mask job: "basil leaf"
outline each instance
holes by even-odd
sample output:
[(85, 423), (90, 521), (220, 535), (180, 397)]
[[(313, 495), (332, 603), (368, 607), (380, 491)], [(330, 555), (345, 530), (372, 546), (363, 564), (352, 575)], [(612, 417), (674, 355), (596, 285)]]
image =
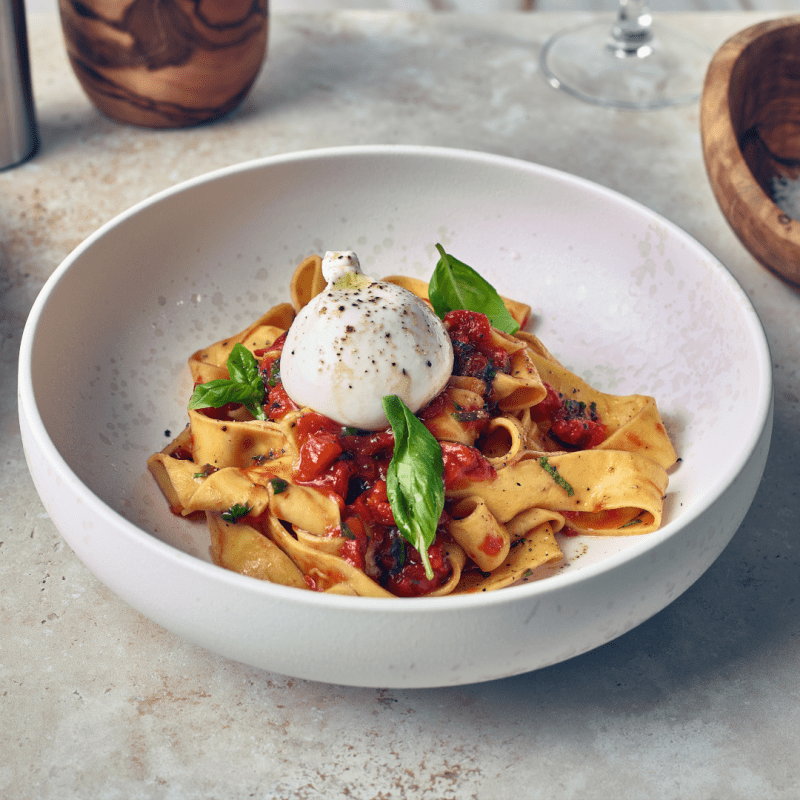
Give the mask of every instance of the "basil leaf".
[(442, 319), (448, 311), (463, 309), (485, 314), (493, 327), (510, 334), (516, 333), (520, 327), (508, 310), (494, 287), (483, 278), (472, 268), (447, 253), (441, 245), (436, 245), (441, 256), (430, 280), (428, 292), (430, 300), (436, 314)]
[(247, 515), (252, 510), (245, 504), (234, 504), (231, 508), (221, 513), (222, 519), (229, 523), (235, 523), (240, 519)]
[(252, 353), (238, 342), (234, 347), (227, 361), (227, 365), (230, 379), (215, 379), (199, 385), (195, 389), (188, 403), (188, 409), (220, 408), (230, 403), (241, 403), (259, 420), (265, 420), (266, 416), (262, 404), (264, 393), (264, 387), (258, 369), (258, 363)]
[(251, 386), (224, 379), (216, 379), (197, 386), (189, 402), (189, 409), (208, 408), (220, 408), (230, 402), (245, 404), (255, 399), (255, 394)]
[(433, 578), (433, 571), (429, 560), (428, 549), (435, 539), (436, 531), (444, 506), (445, 497), (443, 475), (444, 470), (442, 452), (439, 443), (419, 419), (415, 417), (399, 397), (390, 394), (382, 399), (383, 409), (391, 425), (395, 440), (393, 455), (387, 473), (387, 494), (397, 526), (403, 536), (420, 554), (427, 578)]
[(241, 344), (237, 343), (232, 350), (227, 362), (227, 366), (230, 379), (238, 383), (247, 384), (254, 387), (259, 386), (262, 384), (257, 361), (251, 352)]

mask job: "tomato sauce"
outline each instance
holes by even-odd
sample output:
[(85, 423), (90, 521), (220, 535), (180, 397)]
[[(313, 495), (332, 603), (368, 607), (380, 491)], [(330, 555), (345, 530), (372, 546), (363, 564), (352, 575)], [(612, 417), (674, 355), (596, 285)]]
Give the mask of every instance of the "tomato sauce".
[(462, 444), (451, 442), (440, 442), (441, 446), (444, 466), (444, 481), (446, 490), (459, 488), (468, 482), (490, 480), (496, 478), (496, 471), (477, 448)]
[[(340, 553), (346, 562), (363, 571), (393, 594), (408, 597), (428, 594), (447, 582), (452, 572), (446, 553), (448, 513), (443, 513), (435, 540), (427, 552), (434, 576), (428, 579), (420, 553), (405, 540), (397, 527), (387, 493), (386, 478), (394, 447), (394, 436), (391, 429), (376, 432), (362, 431), (346, 428), (317, 412), (308, 412), (296, 421), (299, 453), (293, 468), (292, 479), (296, 484), (312, 486), (333, 496), (343, 510), (340, 532), (343, 540)], [(447, 314), (445, 321), (456, 351), (456, 374), (478, 377), (490, 382), (496, 372), (509, 370), (508, 355), (504, 349), (493, 344), (490, 326), (485, 315), (464, 311)], [(497, 473), (476, 447), (442, 441), (445, 489), (456, 488), (469, 481), (493, 479)], [(255, 355), (261, 359), (259, 367), (265, 386), (265, 405), (270, 419), (279, 419), (296, 406), (286, 394), (280, 378), (280, 356), (285, 336)], [(424, 422), (442, 414), (453, 414), (466, 427), (483, 427), (490, 415), (483, 407), (465, 410), (457, 408), (444, 391), (417, 415)], [(487, 552), (497, 547), (493, 541), (486, 541)]]
[(264, 404), (267, 416), (270, 420), (275, 421), (284, 417), (288, 412), (299, 408), (285, 391), (280, 376), (280, 357), (287, 336), (286, 332), (280, 335), (270, 346), (254, 351), (255, 358), (260, 358), (259, 369), (265, 388), (265, 399)]
[(386, 589), (399, 596), (416, 596), (429, 593), (445, 583), (451, 575), (451, 567), (445, 556), (441, 543), (432, 545), (428, 552), (434, 575), (428, 580), (418, 552), (405, 541), (397, 528), (387, 493), (386, 475), (394, 449), (394, 437), (391, 429), (377, 432), (356, 431), (342, 426), (319, 413), (311, 412), (299, 417), (297, 424), (299, 455), (293, 467), (292, 480), (298, 484), (311, 486), (330, 493), (336, 498), (342, 509), (341, 535), (343, 540), (339, 555), (349, 564), (364, 571)]
[(360, 570), (365, 570), (365, 558), (369, 542), (369, 538), (364, 524), (360, 517), (351, 515), (344, 519), (341, 525), (341, 533), (345, 540), (340, 551), (341, 557), (348, 563)]
[[(448, 512), (442, 514), (434, 541), (427, 550), (434, 577), (428, 578), (419, 552), (406, 541), (397, 527), (387, 493), (386, 476), (395, 446), (392, 429), (374, 432), (346, 428), (317, 412), (308, 412), (297, 420), (296, 429), (299, 452), (292, 471), (292, 480), (299, 485), (313, 486), (335, 500), (342, 511), (339, 533), (343, 540), (339, 554), (348, 563), (364, 572), (393, 594), (405, 597), (428, 595), (447, 582), (453, 572), (446, 554)], [(482, 378), (490, 388), (495, 373), (511, 369), (507, 351), (493, 343), (490, 325), (485, 315), (467, 311), (453, 311), (444, 319), (455, 350), (454, 374)], [(441, 442), (445, 489), (457, 488), (469, 481), (494, 479), (497, 473), (477, 448), (453, 442)], [(280, 375), (280, 359), (285, 339), (285, 333), (269, 346), (255, 352), (265, 391), (263, 406), (270, 421), (280, 420), (289, 412), (298, 408), (285, 391)], [(481, 429), (491, 416), (488, 405), (472, 409), (459, 409), (444, 391), (417, 415), (424, 422), (440, 415), (451, 414), (465, 427)], [(232, 408), (204, 410), (210, 416), (224, 420)], [(491, 555), (499, 545), (488, 536), (483, 548)], [(317, 588), (317, 581), (307, 578), (309, 588)]]
[(397, 528), (384, 528), (376, 532), (372, 539), (374, 561), (379, 583), (390, 592), (400, 597), (415, 597), (429, 594), (444, 584), (451, 575), (451, 568), (447, 560), (442, 536), (438, 534), (435, 540), (428, 549), (428, 556), (434, 576), (430, 579), (426, 576), (424, 565), (418, 551), (404, 540)]
[(594, 448), (606, 439), (606, 427), (597, 413), (594, 403), (587, 404), (581, 401), (571, 400), (556, 391), (550, 386), (545, 384), (547, 391), (546, 398), (532, 409), (531, 414), (533, 421), (549, 423), (549, 436), (566, 449), (576, 450)]
[(447, 313), (443, 321), (452, 341), (454, 350), (454, 375), (477, 377), (490, 381), (496, 372), (508, 373), (510, 369), (510, 359), (508, 353), (503, 347), (494, 344), (490, 323), (486, 315), (468, 310), (455, 310)]
[(482, 399), (477, 403), (469, 407), (457, 407), (447, 392), (443, 391), (424, 408), (419, 411), (417, 416), (435, 436), (436, 432), (436, 420), (449, 415), (458, 422), (465, 431), (470, 431), (479, 436), (488, 425), (491, 416)]
[(172, 458), (179, 460), (193, 461), (193, 453), (188, 449), (184, 447), (180, 446), (175, 449), (175, 450), (170, 454)]
[(503, 537), (495, 535), (487, 535), (478, 547), (483, 553), (490, 557), (498, 555), (502, 550), (505, 543)]
[[(406, 597), (428, 594), (447, 582), (452, 571), (444, 551), (445, 525), (441, 524), (436, 540), (427, 551), (433, 571), (432, 579), (426, 578), (424, 565), (418, 551), (407, 542), (397, 528), (387, 492), (386, 475), (394, 449), (394, 437), (391, 429), (377, 432), (356, 431), (342, 426), (319, 413), (310, 412), (297, 419), (299, 454), (293, 467), (292, 479), (297, 484), (311, 486), (330, 493), (336, 498), (342, 509), (341, 535), (343, 539), (340, 555), (346, 562), (363, 571), (393, 594)], [(488, 464), (475, 448), (444, 443), (449, 455), (445, 458), (447, 480), (457, 484), (472, 475), (485, 474)], [(448, 518), (444, 513), (442, 523)]]

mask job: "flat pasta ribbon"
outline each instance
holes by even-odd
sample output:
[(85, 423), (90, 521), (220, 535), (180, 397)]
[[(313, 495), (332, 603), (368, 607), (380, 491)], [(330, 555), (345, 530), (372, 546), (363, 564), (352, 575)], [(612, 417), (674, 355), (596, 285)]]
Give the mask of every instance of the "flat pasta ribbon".
[[(501, 523), (507, 521), (529, 508), (537, 508), (571, 515), (571, 529), (585, 533), (626, 535), (652, 532), (660, 526), (663, 506), (663, 495), (669, 482), (666, 471), (648, 457), (635, 453), (594, 449), (569, 453), (542, 455), (533, 453), (498, 471), (494, 480), (468, 482), (448, 494), (454, 498), (479, 496)], [(627, 530), (622, 527), (634, 519), (640, 520)]]
[(606, 425), (606, 438), (596, 449), (619, 450), (639, 453), (647, 456), (666, 469), (672, 466), (678, 458), (667, 433), (653, 398), (644, 395), (616, 396), (600, 392), (556, 362), (528, 347), (528, 354), (544, 382), (571, 400), (585, 403), (588, 407), (594, 403), (597, 413)]

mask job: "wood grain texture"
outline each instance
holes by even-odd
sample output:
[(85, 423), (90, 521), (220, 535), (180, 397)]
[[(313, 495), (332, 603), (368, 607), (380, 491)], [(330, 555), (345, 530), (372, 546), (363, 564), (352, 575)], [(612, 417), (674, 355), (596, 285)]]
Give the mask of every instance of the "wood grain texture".
[(246, 96), (259, 72), (266, 54), (268, 27), (267, 0), (59, 0), (62, 27), (71, 64), (84, 90), (98, 109), (111, 118), (135, 125), (158, 128), (188, 126), (217, 119), (236, 108)]
[(793, 285), (800, 287), (800, 221), (790, 218), (773, 200), (772, 178), (781, 177), (794, 181), (800, 176), (800, 16), (791, 16), (750, 27), (730, 38), (716, 53), (707, 72), (701, 106), (701, 128), (704, 156), (710, 182), (722, 212), (741, 241), (754, 257)]

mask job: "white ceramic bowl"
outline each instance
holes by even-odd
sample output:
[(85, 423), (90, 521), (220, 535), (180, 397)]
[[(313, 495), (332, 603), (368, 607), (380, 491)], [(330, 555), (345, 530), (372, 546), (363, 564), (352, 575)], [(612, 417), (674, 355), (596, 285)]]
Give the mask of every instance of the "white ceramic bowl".
[[(97, 577), (133, 607), (171, 631), (232, 659), (296, 677), (361, 686), (424, 687), (491, 680), (551, 665), (612, 640), (661, 610), (699, 577), (727, 544), (746, 513), (763, 472), (770, 437), (772, 404), (770, 358), (761, 323), (732, 275), (692, 238), (644, 207), (592, 183), (528, 163), (495, 156), (434, 148), (377, 146), (294, 153), (229, 168), (167, 190), (108, 223), (73, 252), (51, 277), (35, 303), (24, 332), (20, 360), (20, 420), (30, 470), (47, 511), (74, 551)], [(356, 249), (367, 273), (430, 276), (436, 241), (486, 275), (502, 293), (530, 302), (536, 315), (531, 327), (566, 364), (606, 392), (654, 394), (683, 461), (672, 472), (662, 530), (644, 537), (568, 540), (569, 565), (545, 580), (485, 595), (403, 600), (334, 597), (265, 583), (223, 570), (210, 563), (206, 527), (172, 517), (144, 462), (184, 425), (190, 384), (185, 361), (191, 350), (241, 329), (272, 303), (288, 299), (288, 278), (303, 256), (328, 249)]]

